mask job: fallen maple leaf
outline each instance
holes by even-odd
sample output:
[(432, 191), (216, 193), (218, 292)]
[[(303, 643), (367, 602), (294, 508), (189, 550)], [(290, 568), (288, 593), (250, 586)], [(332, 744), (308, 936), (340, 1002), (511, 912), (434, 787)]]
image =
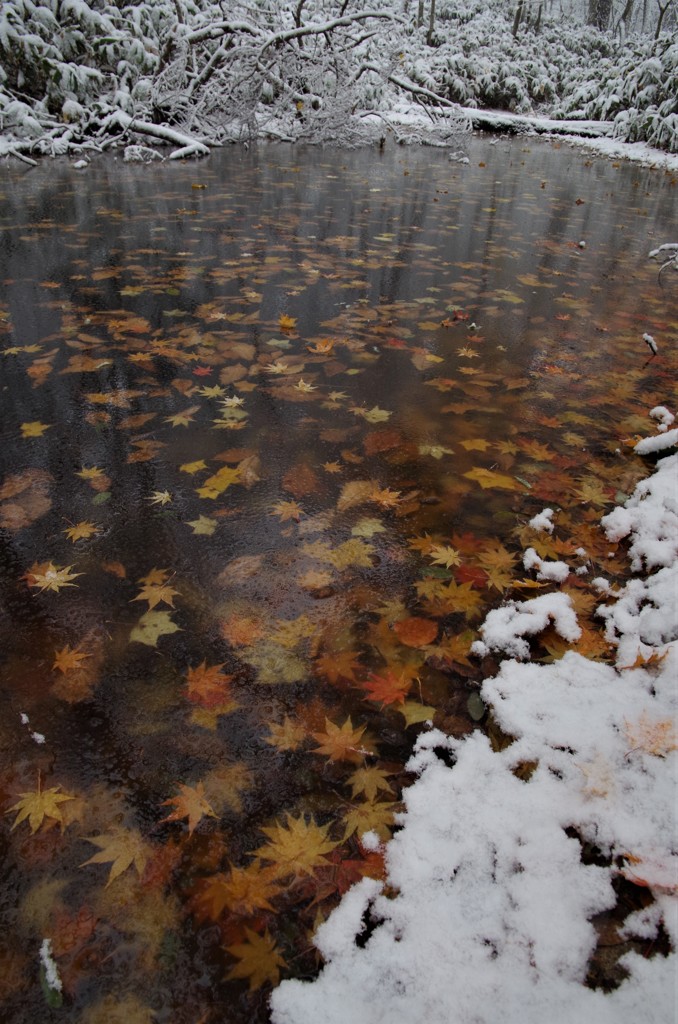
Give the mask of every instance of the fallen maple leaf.
[(227, 946), (226, 950), (240, 961), (227, 974), (227, 979), (248, 979), (250, 992), (259, 988), (267, 982), (274, 986), (278, 984), (280, 976), (280, 969), (288, 966), (267, 928), (263, 936), (246, 927), (245, 932), (247, 938), (245, 942)]
[(197, 520), (188, 521), (186, 525), (190, 526), (194, 535), (198, 535), (211, 536), (216, 530), (218, 523), (215, 519), (202, 515), (200, 515)]
[(173, 798), (163, 801), (162, 806), (174, 806), (175, 810), (165, 818), (161, 819), (161, 823), (177, 821), (188, 818), (188, 832), (190, 836), (204, 816), (216, 818), (217, 816), (206, 798), (203, 781), (199, 781), (195, 788), (184, 784), (178, 784), (180, 792)]
[(395, 803), (368, 801), (352, 806), (345, 816), (346, 829), (345, 840), (355, 832), (359, 837), (368, 832), (375, 832), (383, 842), (391, 839), (391, 827), (394, 823)]
[(368, 801), (373, 802), (376, 798), (378, 790), (394, 793), (393, 788), (387, 780), (389, 773), (375, 766), (359, 767), (346, 781), (351, 787), (353, 798), (363, 793)]
[(197, 489), (196, 493), (203, 498), (215, 499), (220, 495), (232, 484), (240, 481), (241, 471), (240, 467), (231, 468), (227, 466), (224, 466), (214, 474), (205, 480), (202, 486)]
[(275, 866), (275, 875), (279, 878), (290, 876), (312, 875), (316, 869), (326, 864), (326, 855), (340, 844), (328, 838), (329, 824), (321, 826), (317, 824), (312, 815), (308, 821), (303, 813), (295, 818), (287, 812), (285, 824), (278, 824), (260, 829), (270, 838), (268, 842), (256, 850), (254, 854), (264, 860), (273, 862)]
[(164, 581), (157, 583), (149, 583), (145, 584), (137, 596), (131, 600), (136, 601), (146, 600), (149, 605), (149, 611), (155, 608), (158, 604), (163, 603), (174, 609), (173, 598), (180, 593)]
[(62, 588), (78, 586), (71, 581), (83, 573), (71, 573), (70, 571), (74, 566), (59, 567), (50, 561), (45, 563), (35, 563), (23, 576), (29, 587), (35, 587), (39, 592), (48, 591), (56, 593)]
[(314, 748), (313, 753), (321, 754), (328, 757), (330, 761), (346, 760), (356, 762), (362, 761), (364, 755), (374, 753), (370, 743), (363, 738), (367, 726), (362, 726), (354, 729), (350, 715), (340, 727), (326, 718), (325, 723), (325, 732), (313, 733), (314, 738), (320, 742), (320, 747)]
[(270, 514), (278, 516), (281, 522), (284, 522), (292, 520), (298, 522), (304, 513), (303, 509), (299, 505), (296, 501), (277, 501), (271, 508)]
[(369, 678), (359, 684), (362, 689), (367, 692), (369, 700), (380, 703), (384, 706), (395, 704), (403, 704), (412, 684), (412, 678), (406, 673), (396, 674), (389, 669), (384, 675), (370, 674)]
[(234, 677), (222, 673), (221, 670), (225, 663), (221, 663), (210, 666), (204, 661), (196, 668), (188, 668), (187, 679), (188, 686), (186, 696), (193, 702), (208, 708), (212, 708), (230, 700), (229, 681)]
[(24, 439), (37, 437), (41, 437), (46, 430), (50, 429), (50, 425), (46, 425), (38, 421), (34, 421), (20, 424), (21, 434)]
[(510, 490), (521, 490), (521, 485), (515, 478), (483, 468), (477, 467), (463, 474), (463, 476), (480, 484), (483, 489), (496, 488)]
[(130, 633), (130, 643), (135, 641), (150, 646), (157, 646), (158, 639), (162, 636), (180, 631), (180, 627), (170, 619), (170, 612), (150, 610), (139, 619), (137, 624)]
[(75, 799), (70, 794), (60, 792), (61, 787), (58, 785), (47, 790), (42, 790), (39, 784), (37, 791), (18, 794), (22, 797), (17, 803), (8, 809), (7, 814), (17, 810), (17, 816), (12, 826), (12, 830), (23, 821), (28, 819), (32, 835), (40, 828), (46, 818), (50, 819), (51, 823), (58, 822), (63, 825), (63, 817), (59, 805), (64, 802)]
[(190, 463), (184, 463), (179, 466), (180, 471), (192, 475), (202, 470), (207, 468), (207, 464), (203, 458)]
[(273, 723), (269, 724), (269, 736), (265, 738), (265, 742), (276, 747), (280, 750), (297, 750), (305, 740), (306, 736), (306, 730), (300, 725), (296, 723), (290, 718), (287, 715), (281, 724)]
[(89, 521), (82, 521), (77, 524), (63, 531), (69, 539), (74, 543), (80, 539), (87, 539), (99, 532), (99, 527), (95, 524)]
[(219, 873), (201, 882), (193, 902), (195, 906), (213, 920), (217, 920), (226, 909), (231, 913), (250, 917), (260, 910), (274, 911), (270, 901), (282, 891), (282, 887), (276, 879), (275, 867), (262, 867), (258, 858), (244, 868), (231, 866), (229, 874)]
[(91, 654), (83, 652), (76, 648), (72, 648), (67, 645), (59, 651), (55, 651), (55, 658), (52, 669), (66, 673), (74, 669), (79, 669), (81, 661), (91, 657)]
[(138, 875), (142, 875), (151, 850), (138, 831), (115, 827), (110, 832), (94, 837), (86, 837), (86, 841), (100, 847), (99, 851), (81, 865), (83, 867), (92, 864), (112, 863), (106, 887), (132, 865), (136, 868)]

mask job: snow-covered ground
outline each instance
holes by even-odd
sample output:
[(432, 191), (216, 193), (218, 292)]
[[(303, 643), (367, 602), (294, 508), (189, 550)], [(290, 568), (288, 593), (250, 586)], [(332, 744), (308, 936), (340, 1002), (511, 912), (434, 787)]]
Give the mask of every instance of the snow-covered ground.
[[(652, 411), (658, 433), (638, 445), (662, 455), (653, 474), (639, 484), (630, 500), (604, 517), (601, 526), (611, 543), (627, 538), (632, 579), (616, 593), (603, 579), (596, 582), (605, 599), (599, 610), (608, 640), (616, 644), (616, 666), (593, 661), (572, 652), (550, 665), (526, 661), (527, 637), (551, 621), (567, 635), (578, 629), (569, 598), (558, 592), (489, 613), (477, 654), (489, 648), (513, 655), (482, 686), (482, 697), (502, 731), (515, 741), (496, 751), (482, 731), (458, 741), (432, 728), (420, 736), (409, 765), (417, 780), (406, 792), (402, 828), (386, 847), (387, 883), (364, 879), (349, 892), (315, 937), (326, 964), (316, 982), (285, 981), (271, 997), (274, 1024), (416, 1024), (572, 1024), (575, 1020), (617, 1024), (673, 1024), (678, 1010), (678, 907), (676, 682), (678, 678), (678, 454), (666, 454), (676, 443), (672, 414), (663, 406)], [(652, 896), (624, 920), (620, 935), (646, 939), (648, 950), (661, 934), (675, 952), (645, 957), (631, 951), (620, 960), (627, 978), (610, 994), (584, 984), (597, 937), (592, 918), (615, 905), (614, 877), (620, 875)], [(541, 529), (551, 526), (551, 510), (544, 510)], [(373, 848), (379, 840), (370, 833), (362, 841)], [(585, 845), (597, 856), (581, 856)]]

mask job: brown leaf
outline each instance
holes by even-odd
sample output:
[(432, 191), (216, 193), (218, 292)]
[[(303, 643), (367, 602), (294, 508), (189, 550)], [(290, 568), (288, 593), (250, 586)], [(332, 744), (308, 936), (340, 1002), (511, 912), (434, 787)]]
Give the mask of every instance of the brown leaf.
[(415, 648), (424, 646), (434, 642), (438, 633), (438, 623), (432, 620), (416, 617), (411, 617), (395, 622), (393, 628), (401, 643)]

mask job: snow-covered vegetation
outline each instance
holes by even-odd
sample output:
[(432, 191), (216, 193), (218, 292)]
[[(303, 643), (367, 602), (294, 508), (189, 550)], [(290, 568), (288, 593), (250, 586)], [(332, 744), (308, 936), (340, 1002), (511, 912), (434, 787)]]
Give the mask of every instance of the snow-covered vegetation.
[[(610, 542), (628, 538), (632, 568), (641, 574), (615, 593), (600, 579), (600, 590), (608, 596), (597, 612), (605, 622), (607, 639), (618, 647), (615, 667), (570, 652), (550, 665), (531, 664), (526, 636), (543, 629), (549, 619), (569, 634), (578, 627), (568, 596), (558, 592), (489, 612), (477, 654), (503, 649), (510, 657), (482, 687), (482, 696), (500, 730), (493, 743), (479, 731), (460, 741), (433, 729), (420, 735), (409, 767), (418, 779), (406, 793), (402, 827), (386, 848), (387, 884), (363, 878), (318, 931), (315, 941), (327, 964), (316, 982), (286, 981), (271, 996), (275, 1024), (410, 1023), (421, 1019), (437, 1024), (499, 1024), (588, 1021), (666, 1024), (676, 1016), (676, 942), (678, 938), (677, 861), (675, 850), (675, 783), (678, 749), (675, 727), (678, 636), (675, 595), (678, 584), (678, 509), (675, 498), (678, 455), (662, 457), (653, 476), (639, 484), (633, 496), (601, 521)], [(652, 895), (643, 906), (616, 923), (613, 944), (635, 936), (646, 940), (650, 958), (629, 951), (619, 960), (620, 985), (608, 994), (586, 982), (589, 959), (598, 939), (593, 919), (618, 903), (614, 883), (626, 878)], [(673, 416), (663, 405), (650, 411), (659, 432), (636, 447), (664, 454), (674, 445)], [(362, 838), (378, 846), (377, 835)]]
[[(0, 151), (30, 160), (30, 154), (60, 154), (149, 142), (173, 145), (173, 156), (204, 155), (212, 145), (263, 137), (354, 145), (377, 140), (391, 130), (399, 141), (456, 142), (464, 124), (462, 107), (486, 108), (572, 120), (603, 121), (607, 132), (625, 141), (641, 140), (670, 152), (678, 152), (678, 45), (674, 40), (677, 14), (675, 0), (659, 5), (652, 16), (647, 2), (637, 9), (631, 0), (619, 11), (601, 1), (583, 7), (580, 0), (511, 5), (505, 0), (440, 0), (417, 4), (401, 0), (371, 7), (353, 0), (302, 0), (291, 6), (276, 0), (218, 3), (203, 0), (5, 0), (0, 8)], [(395, 116), (405, 103), (417, 105), (429, 130), (405, 128)]]

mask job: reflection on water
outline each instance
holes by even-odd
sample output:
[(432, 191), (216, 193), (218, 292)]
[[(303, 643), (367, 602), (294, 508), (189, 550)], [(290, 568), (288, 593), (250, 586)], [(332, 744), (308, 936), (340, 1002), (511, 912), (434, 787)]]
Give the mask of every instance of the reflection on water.
[[(457, 735), (485, 725), (473, 694), (484, 670), (468, 653), (486, 609), (504, 599), (529, 597), (538, 581), (520, 565), (525, 546), (572, 564), (567, 586), (585, 629), (578, 648), (594, 658), (609, 656), (593, 615), (598, 599), (586, 580), (624, 572), (625, 562), (596, 531), (600, 515), (645, 473), (629, 448), (652, 405), (674, 399), (675, 294), (659, 285), (646, 253), (675, 234), (675, 182), (667, 174), (598, 161), (555, 144), (472, 141), (465, 167), (427, 150), (346, 153), (278, 147), (225, 150), (202, 164), (135, 167), (105, 156), (79, 174), (65, 162), (2, 170), (0, 237), (2, 408), (0, 466), (0, 642), (4, 889), (0, 992), (6, 1020), (31, 1022), (61, 1000), (61, 1019), (92, 1024), (102, 1021), (265, 1021), (267, 992), (280, 976), (310, 976), (318, 968), (310, 937), (346, 889), (363, 874), (380, 875), (381, 856), (360, 844), (363, 832), (391, 835), (411, 743), (427, 718)], [(537, 534), (525, 524), (546, 505), (556, 509), (554, 535)], [(51, 988), (38, 951), (48, 937), (63, 989)], [(558, 658), (568, 645), (545, 633), (534, 657)], [(644, 332), (656, 336), (661, 354), (648, 360)]]

